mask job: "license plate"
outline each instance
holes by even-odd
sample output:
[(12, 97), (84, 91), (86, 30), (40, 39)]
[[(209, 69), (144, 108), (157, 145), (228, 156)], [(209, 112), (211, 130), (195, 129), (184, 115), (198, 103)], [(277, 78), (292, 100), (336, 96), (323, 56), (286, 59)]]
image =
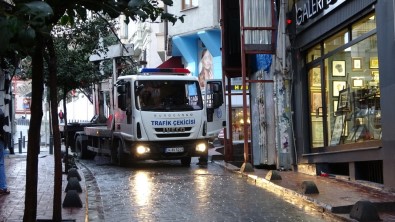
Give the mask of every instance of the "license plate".
[(170, 148), (166, 148), (165, 151), (167, 153), (175, 153), (184, 152), (184, 148), (182, 147), (174, 147)]

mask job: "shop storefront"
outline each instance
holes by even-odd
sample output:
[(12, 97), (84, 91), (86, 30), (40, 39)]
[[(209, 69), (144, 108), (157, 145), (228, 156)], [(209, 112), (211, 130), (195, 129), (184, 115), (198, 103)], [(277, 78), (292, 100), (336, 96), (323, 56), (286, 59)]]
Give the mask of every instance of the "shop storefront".
[[(229, 133), (232, 133), (232, 136), (233, 142), (242, 142), (244, 139), (244, 125), (247, 124), (249, 129), (248, 136), (248, 140), (251, 140), (251, 128), (250, 126), (251, 122), (250, 118), (250, 114), (251, 113), (247, 112), (247, 121), (245, 124), (243, 117), (242, 89), (241, 78), (233, 78), (231, 82), (232, 84), (230, 88), (232, 94), (231, 99), (232, 97), (232, 105), (231, 110), (228, 115), (231, 115), (230, 121), (231, 119), (231, 125), (230, 123), (231, 128)], [(247, 101), (249, 101), (249, 95), (248, 97), (249, 92), (248, 85), (247, 86)], [(247, 110), (249, 110), (248, 106), (249, 104), (248, 102), (247, 106)]]
[(377, 53), (377, 42), (375, 14), (373, 12), (360, 19), (338, 32), (328, 38), (324, 39), (316, 45), (307, 50), (306, 57), (307, 76), (308, 84), (311, 133), (311, 148), (330, 147), (346, 144), (357, 143), (369, 141), (380, 140), (381, 136), (381, 121), (379, 75), (379, 65)]
[[(384, 94), (384, 88), (386, 79), (393, 82), (393, 77), (385, 77), (392, 74), (385, 71), (389, 64), (380, 56), (388, 50), (379, 39), (386, 35), (392, 35), (392, 45), (394, 33), (385, 32), (380, 26), (391, 24), (379, 22), (393, 19), (393, 11), (392, 18), (384, 17), (389, 14), (379, 14), (383, 17), (378, 20), (378, 11), (393, 7), (392, 2), (386, 1), (380, 4), (373, 0), (347, 1), (319, 1), (323, 5), (319, 5), (315, 0), (296, 1), (293, 9), (296, 23), (296, 31), (291, 40), (294, 49), (295, 91), (294, 95), (295, 111), (296, 160), (300, 171), (319, 174), (321, 171), (348, 177), (352, 180), (364, 180), (395, 188), (395, 181), (389, 172), (394, 170), (394, 158), (393, 143), (387, 146), (385, 140), (391, 140), (386, 135), (385, 121), (394, 122), (394, 117), (385, 115), (393, 106), (385, 106), (386, 101), (393, 103), (392, 98)], [(305, 169), (314, 169), (309, 172)]]

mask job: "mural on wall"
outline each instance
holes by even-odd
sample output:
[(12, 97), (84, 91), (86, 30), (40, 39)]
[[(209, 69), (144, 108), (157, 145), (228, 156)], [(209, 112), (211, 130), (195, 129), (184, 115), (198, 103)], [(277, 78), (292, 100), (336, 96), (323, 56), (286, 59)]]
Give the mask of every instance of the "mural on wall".
[(208, 79), (213, 79), (214, 74), (213, 71), (213, 58), (211, 54), (207, 49), (203, 49), (201, 53), (199, 65), (199, 73), (198, 77), (200, 86), (201, 88), (205, 88), (205, 81)]
[(14, 82), (13, 80), (13, 85), (15, 93), (15, 113), (18, 114), (24, 114), (22, 115), (30, 114), (30, 110), (31, 98), (30, 93), (31, 95), (31, 81), (29, 81), (15, 80)]

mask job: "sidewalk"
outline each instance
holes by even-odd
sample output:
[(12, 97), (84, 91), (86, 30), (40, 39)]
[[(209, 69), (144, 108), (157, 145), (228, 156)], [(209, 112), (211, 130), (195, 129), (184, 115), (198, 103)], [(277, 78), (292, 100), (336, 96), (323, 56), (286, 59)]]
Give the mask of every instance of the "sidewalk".
[[(240, 168), (231, 164), (225, 162), (219, 157), (223, 154), (211, 150), (209, 154), (214, 156), (213, 161), (227, 169), (244, 177), (248, 180), (265, 189), (279, 195), (285, 200), (294, 204), (302, 208), (313, 208), (320, 212), (327, 212), (340, 220), (347, 221), (357, 221), (350, 218), (350, 212), (355, 203), (362, 200), (366, 200), (374, 203), (378, 211), (380, 219), (385, 222), (390, 221), (395, 221), (395, 193), (388, 192), (378, 187), (372, 186), (365, 182), (359, 181), (354, 182), (343, 179), (328, 177), (315, 176), (289, 171), (274, 171), (281, 176), (281, 180), (270, 180), (265, 179), (270, 171), (263, 169), (254, 169), (254, 172), (249, 172), (241, 173)], [(318, 189), (319, 194), (303, 194), (302, 182), (312, 180)]]
[[(0, 222), (18, 222), (23, 221), (26, 181), (26, 162), (27, 152), (25, 147), (20, 154), (16, 148), (15, 153), (11, 155), (7, 154), (5, 158), (5, 163), (8, 186), (11, 192), (9, 195), (4, 195), (0, 196)], [(52, 219), (53, 206), (54, 180), (54, 155), (49, 154), (48, 148), (42, 146), (38, 158), (38, 177), (37, 200), (37, 220), (48, 221)], [(69, 221), (84, 222), (86, 214), (86, 189), (84, 176), (81, 173), (79, 168), (78, 171), (81, 177), (80, 185), (82, 189), (82, 192), (78, 194), (83, 206), (82, 208), (70, 207), (72, 208), (62, 208), (62, 221)], [(66, 195), (65, 189), (68, 183), (67, 178), (67, 174), (62, 174), (62, 205)], [(64, 163), (61, 164), (64, 168)]]

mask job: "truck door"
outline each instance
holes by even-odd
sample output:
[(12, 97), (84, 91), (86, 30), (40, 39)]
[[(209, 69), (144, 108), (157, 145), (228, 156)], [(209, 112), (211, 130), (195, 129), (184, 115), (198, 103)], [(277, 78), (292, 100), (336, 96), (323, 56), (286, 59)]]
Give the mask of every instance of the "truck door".
[(224, 90), (223, 85), (221, 80), (216, 80), (207, 80), (204, 95), (206, 112), (207, 116), (207, 132), (209, 136), (213, 136), (219, 132), (223, 128), (226, 126), (226, 108)]

